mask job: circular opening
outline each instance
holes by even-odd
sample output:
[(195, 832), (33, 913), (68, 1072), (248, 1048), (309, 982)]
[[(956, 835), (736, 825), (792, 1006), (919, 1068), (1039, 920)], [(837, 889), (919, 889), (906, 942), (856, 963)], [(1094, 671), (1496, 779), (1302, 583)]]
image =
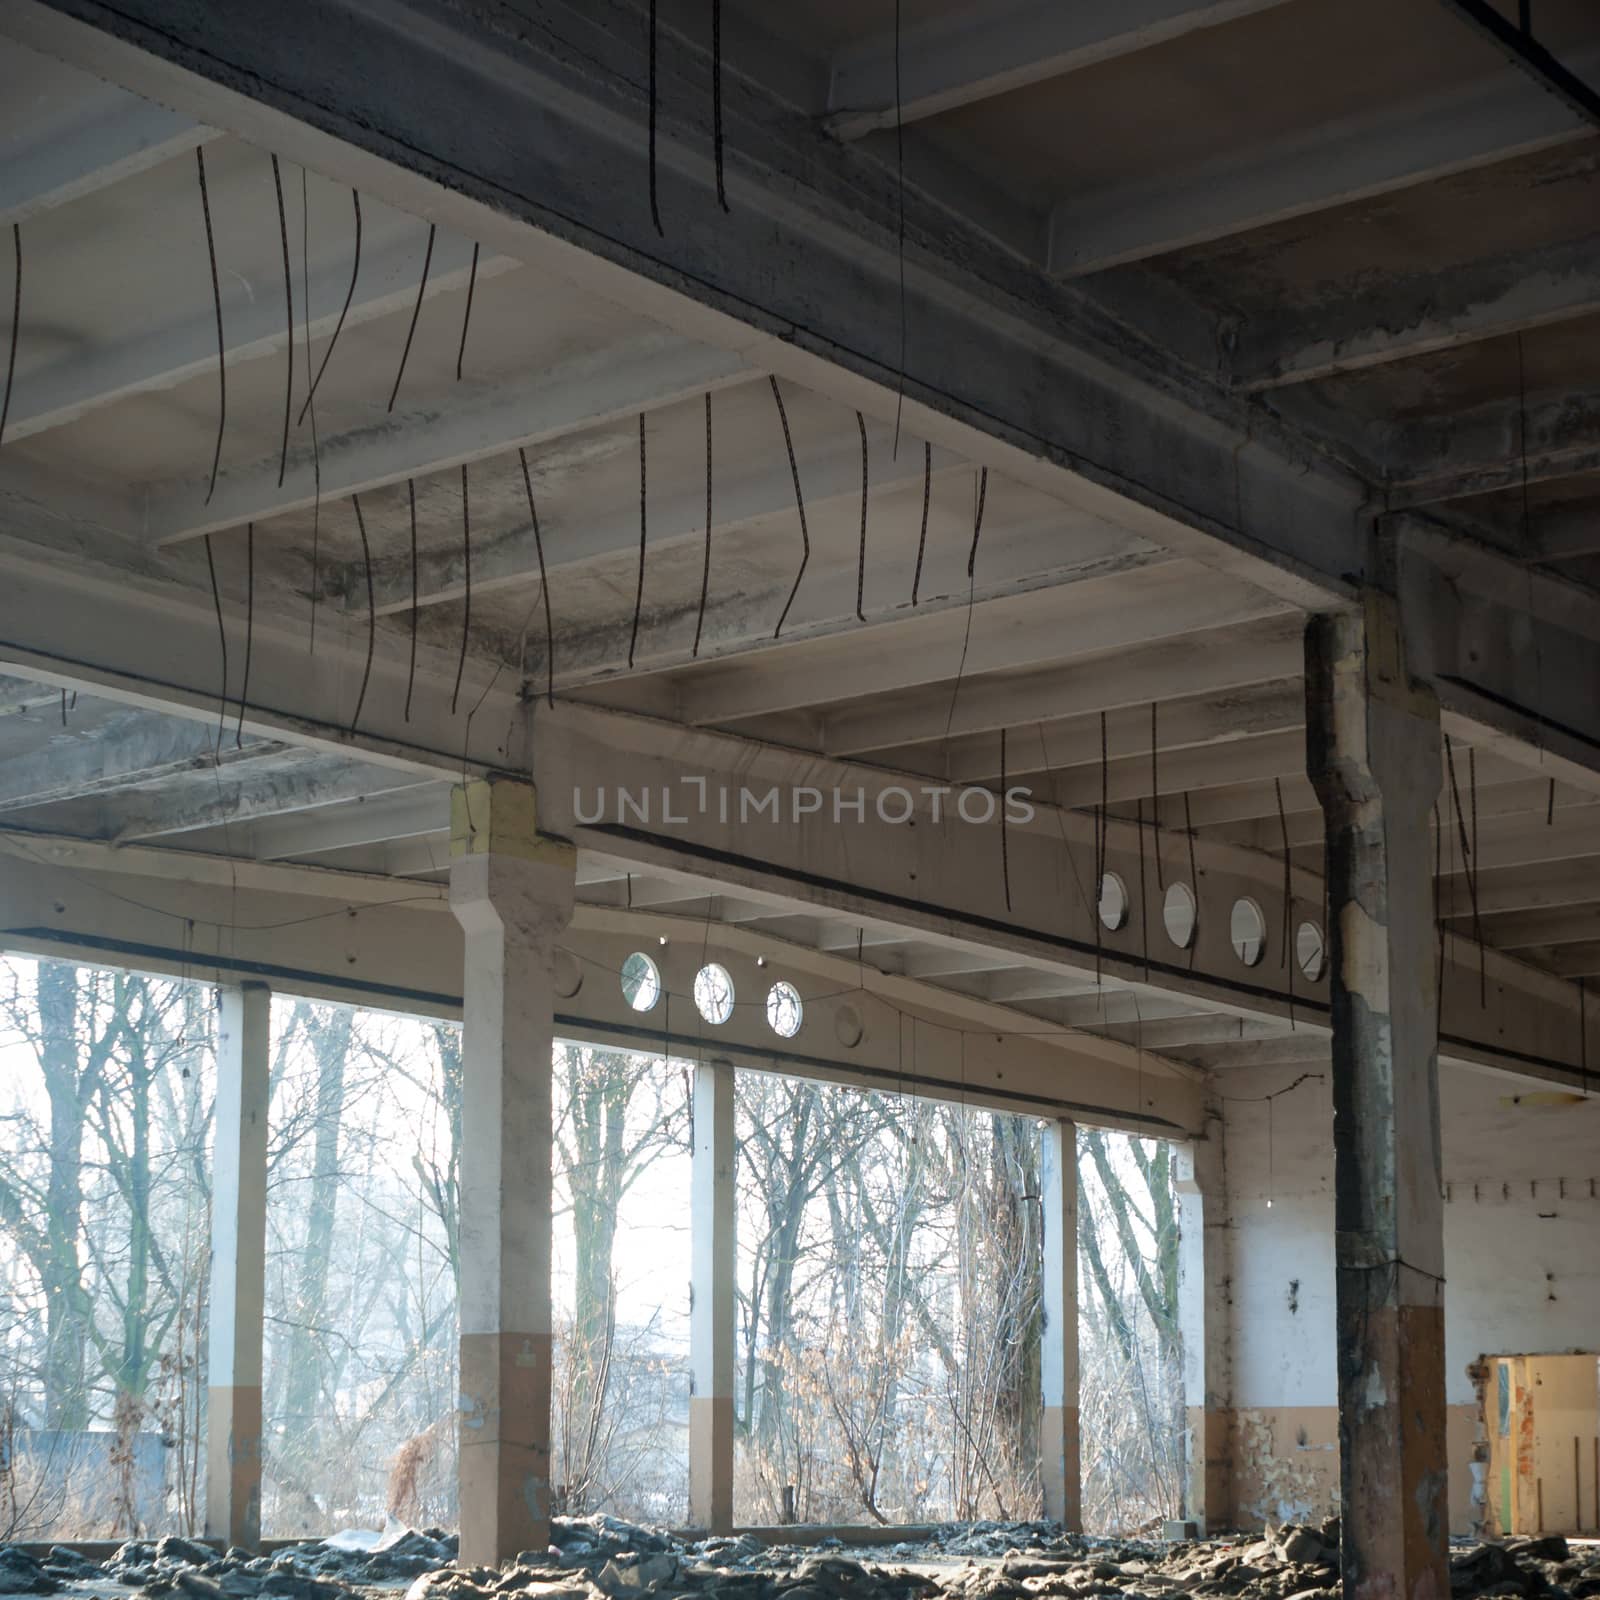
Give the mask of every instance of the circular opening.
[(638, 1012), (647, 1012), (657, 1004), (661, 993), (661, 982), (658, 969), (654, 961), (642, 952), (634, 952), (625, 959), (621, 971), (621, 984), (623, 995), (630, 1008)]
[(801, 1026), (803, 1017), (803, 1004), (797, 989), (787, 981), (779, 981), (772, 985), (766, 998), (766, 1014), (769, 1025), (779, 1037), (792, 1038), (797, 1034)]
[(1197, 920), (1197, 905), (1193, 891), (1185, 882), (1175, 882), (1168, 886), (1163, 905), (1163, 918), (1165, 929), (1172, 943), (1181, 949), (1188, 948), (1194, 937)]
[(1326, 949), (1323, 931), (1315, 922), (1305, 921), (1300, 924), (1296, 933), (1295, 949), (1296, 961), (1303, 975), (1311, 982), (1318, 982), (1324, 974), (1326, 963)]
[(1252, 899), (1240, 898), (1233, 906), (1230, 919), (1230, 940), (1235, 954), (1244, 965), (1253, 966), (1259, 963), (1264, 952), (1265, 922), (1261, 909)]
[(852, 1006), (845, 1004), (840, 1007), (835, 1015), (835, 1033), (840, 1043), (847, 1048), (852, 1048), (859, 1044), (864, 1034), (864, 1026), (858, 1012)]
[(707, 963), (696, 975), (693, 987), (693, 997), (699, 1013), (706, 1022), (715, 1025), (726, 1023), (732, 1015), (735, 1001), (734, 986), (730, 974), (718, 963)]
[(1118, 931), (1128, 922), (1129, 901), (1126, 888), (1120, 877), (1112, 872), (1108, 872), (1101, 878), (1097, 908), (1099, 919), (1108, 931)]

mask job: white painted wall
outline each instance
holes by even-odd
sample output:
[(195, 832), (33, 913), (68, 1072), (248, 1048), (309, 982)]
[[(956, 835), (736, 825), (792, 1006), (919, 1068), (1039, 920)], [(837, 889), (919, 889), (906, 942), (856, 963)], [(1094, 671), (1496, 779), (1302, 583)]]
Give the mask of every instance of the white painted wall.
[[(1445, 1178), (1445, 1324), (1446, 1400), (1456, 1406), (1475, 1402), (1466, 1367), (1481, 1355), (1600, 1347), (1600, 1095), (1579, 1104), (1551, 1104), (1529, 1084), (1452, 1066), (1439, 1084)], [(1334, 1374), (1333, 1237), (1333, 1103), (1326, 1075), (1277, 1098), (1270, 1108), (1270, 1171), (1267, 1103), (1249, 1098), (1281, 1089), (1300, 1074), (1294, 1066), (1222, 1074), (1227, 1135), (1227, 1184), (1234, 1228), (1234, 1406), (1333, 1405), (1338, 1399)]]
[[(1222, 1402), (1234, 1418), (1232, 1516), (1243, 1525), (1320, 1516), (1332, 1507), (1337, 1490), (1334, 1218), (1331, 1090), (1326, 1072), (1289, 1089), (1303, 1069), (1280, 1067), (1223, 1071), (1226, 1186), (1231, 1225), (1227, 1324), (1232, 1353), (1222, 1378), (1231, 1391)], [(1467, 1369), (1483, 1355), (1600, 1349), (1600, 1095), (1578, 1102), (1484, 1070), (1451, 1067), (1441, 1080), (1442, 1153), (1445, 1178), (1446, 1386), (1449, 1420), (1452, 1532), (1469, 1532), (1483, 1511), (1474, 1498), (1484, 1469), (1471, 1460), (1477, 1397)]]
[(1300, 1068), (1230, 1070), (1221, 1074), (1230, 1216), (1233, 1224), (1233, 1407), (1237, 1409), (1336, 1404), (1331, 1103), (1326, 1075), (1306, 1082), (1269, 1104), (1259, 1097), (1284, 1089), (1300, 1075)]
[(1532, 1086), (1484, 1074), (1452, 1074), (1443, 1084), (1444, 1167), (1450, 1200), (1446, 1208), (1447, 1292), (1447, 1401), (1456, 1405), (1474, 1399), (1464, 1368), (1481, 1354), (1596, 1349), (1600, 1344), (1600, 1095), (1578, 1104), (1550, 1105), (1548, 1095), (1530, 1094)]
[[(1554, 1104), (1534, 1086), (1478, 1070), (1447, 1068), (1441, 1083), (1443, 1165), (1449, 1197), (1445, 1212), (1447, 1401), (1456, 1406), (1476, 1399), (1466, 1368), (1481, 1355), (1600, 1347), (1600, 1094), (1580, 1103)], [(1230, 1070), (1221, 1075), (1233, 1241), (1233, 1406), (1238, 1409), (1336, 1404), (1331, 1099), (1328, 1078), (1306, 1082), (1271, 1105), (1271, 1163), (1268, 1159), (1268, 1106), (1257, 1098), (1292, 1083), (1300, 1068)]]

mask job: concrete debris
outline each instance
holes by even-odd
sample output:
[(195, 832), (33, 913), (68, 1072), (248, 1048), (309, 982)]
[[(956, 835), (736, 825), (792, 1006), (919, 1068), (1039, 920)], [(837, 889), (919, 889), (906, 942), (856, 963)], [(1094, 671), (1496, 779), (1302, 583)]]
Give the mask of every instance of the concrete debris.
[[(877, 1600), (1283, 1600), (1338, 1600), (1338, 1524), (1286, 1525), (1266, 1534), (1175, 1543), (1074, 1536), (1049, 1523), (983, 1523), (939, 1528), (927, 1538), (847, 1551), (837, 1538), (810, 1546), (768, 1546), (749, 1535), (689, 1541), (607, 1516), (555, 1520), (548, 1550), (524, 1553), (504, 1570), (456, 1567), (457, 1540), (442, 1530), (386, 1529), (381, 1538), (305, 1543), (255, 1557), (234, 1549), (221, 1556), (196, 1541), (173, 1537), (125, 1543), (102, 1564), (58, 1545), (40, 1559), (16, 1546), (0, 1547), (0, 1594), (62, 1594), (63, 1600), (83, 1600), (119, 1585), (154, 1600), (371, 1600), (376, 1592), (409, 1600)], [(1571, 1547), (1560, 1536), (1460, 1545), (1451, 1562), (1451, 1600), (1518, 1595), (1533, 1600), (1600, 1600), (1600, 1545)]]
[(0, 1594), (46, 1594), (55, 1592), (61, 1585), (60, 1580), (47, 1570), (43, 1564), (19, 1548), (12, 1546), (0, 1547)]

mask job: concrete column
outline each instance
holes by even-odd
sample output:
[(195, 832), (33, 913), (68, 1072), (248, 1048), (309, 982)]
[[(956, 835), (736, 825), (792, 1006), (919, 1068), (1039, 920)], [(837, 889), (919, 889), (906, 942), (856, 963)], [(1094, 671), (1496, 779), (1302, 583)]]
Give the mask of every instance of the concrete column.
[(450, 903), (464, 931), (462, 1167), (460, 1209), (460, 1560), (463, 1565), (497, 1565), (524, 1550), (543, 1552), (549, 1543), (551, 1339), (551, 1092), (556, 940), (571, 917), (575, 856), (572, 846), (539, 834), (531, 785), (499, 778), (456, 787), (452, 807)]
[(1443, 1295), (1443, 1215), (1436, 1057), (1436, 934), (1432, 916), (1430, 814), (1441, 783), (1437, 701), (1407, 674), (1397, 606), (1371, 590), (1358, 611), (1313, 619), (1307, 634), (1308, 766), (1325, 813), (1330, 927), (1338, 1345), (1344, 1593), (1355, 1600), (1439, 1600), (1448, 1594)]
[(1180, 1223), (1178, 1308), (1184, 1359), (1186, 1481), (1181, 1515), (1200, 1524), (1200, 1533), (1232, 1524), (1231, 1409), (1231, 1229), (1226, 1196), (1222, 1120), (1208, 1117), (1203, 1138), (1175, 1147), (1174, 1180)]
[(250, 1550), (259, 1548), (260, 1532), (264, 1281), (270, 1029), (270, 990), (262, 983), (222, 990), (214, 1116), (211, 1279), (208, 1365), (205, 1536)]
[(734, 1067), (721, 1061), (697, 1065), (694, 1075), (691, 1195), (690, 1460), (689, 1525), (716, 1533), (731, 1532), (733, 1521), (735, 1280), (736, 1254)]
[(1076, 1125), (1067, 1119), (1047, 1123), (1042, 1135), (1041, 1183), (1043, 1264), (1042, 1283), (1044, 1322), (1041, 1345), (1043, 1412), (1041, 1422), (1041, 1475), (1045, 1516), (1060, 1521), (1069, 1532), (1081, 1530), (1077, 1252), (1078, 1183)]

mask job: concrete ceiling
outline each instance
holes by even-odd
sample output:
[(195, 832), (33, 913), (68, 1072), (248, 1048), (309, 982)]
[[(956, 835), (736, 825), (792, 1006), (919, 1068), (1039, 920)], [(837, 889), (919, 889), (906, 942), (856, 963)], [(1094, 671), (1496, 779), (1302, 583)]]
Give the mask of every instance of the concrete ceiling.
[[(1320, 815), (1304, 772), (1299, 631), (1304, 609), (1255, 569), (1210, 560), (1113, 495), (1060, 492), (952, 446), (909, 405), (903, 427), (784, 372), (776, 402), (761, 345), (687, 335), (649, 301), (360, 192), (360, 272), (351, 187), (243, 140), (12, 42), (0, 44), (0, 220), (19, 220), (26, 266), (12, 400), (0, 453), (6, 540), (211, 607), (213, 572), (233, 652), (199, 674), (237, 699), (247, 624), (336, 653), (347, 703), (371, 623), (379, 667), (408, 676), (413, 648), (429, 694), (523, 691), (706, 730), (797, 753), (967, 784), (1027, 781), (1069, 813), (1109, 800), (1114, 822), (1149, 821), (1168, 870), (1183, 875), (1190, 839), (1321, 873)], [(792, 102), (860, 154), (973, 226), (1027, 269), (1065, 280), (1096, 317), (1321, 464), (1505, 557), (1517, 575), (1554, 574), (1583, 601), (1600, 559), (1600, 150), (1593, 127), (1530, 79), (1449, 6), (1310, 0), (1142, 0), (1123, 6), (808, 3), (799, 8), (729, 5), (730, 69)], [(82, 693), (74, 706), (20, 678), (0, 685), (0, 802), (13, 829), (434, 879), (443, 872), (447, 780), (256, 730), (244, 733)], [(1600, 797), (1580, 773), (1457, 721), (1440, 811), (1441, 910), (1452, 926), (1552, 975), (1600, 974)], [(657, 873), (589, 851), (581, 894), (594, 904), (669, 907), (839, 952), (1058, 1025), (1097, 1031), (1214, 1068), (1241, 1039), (1294, 1061), (1310, 1047), (1288, 1021), (1118, 978), (1100, 983), (883, 924), (732, 895), (709, 874)], [(1600, 14), (1579, 0), (1540, 0), (1539, 41), (1600, 84)], [(209, 486), (220, 415), (216, 316), (195, 151), (204, 157), (221, 307), (227, 406), (215, 490)], [(892, 127), (895, 11), (900, 10), (903, 141)], [(668, 8), (668, 49), (694, 29)], [(1466, 872), (1455, 795), (1476, 857)]]

